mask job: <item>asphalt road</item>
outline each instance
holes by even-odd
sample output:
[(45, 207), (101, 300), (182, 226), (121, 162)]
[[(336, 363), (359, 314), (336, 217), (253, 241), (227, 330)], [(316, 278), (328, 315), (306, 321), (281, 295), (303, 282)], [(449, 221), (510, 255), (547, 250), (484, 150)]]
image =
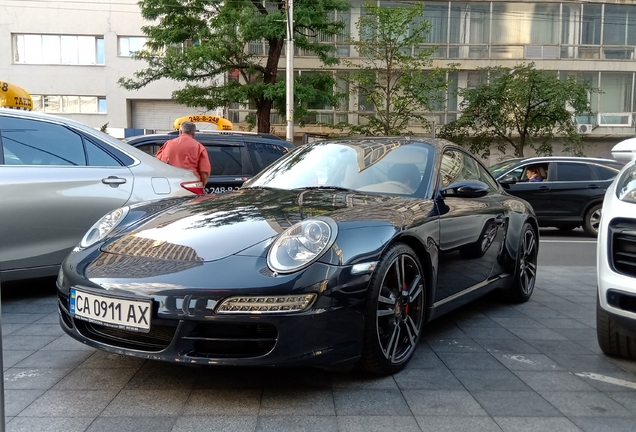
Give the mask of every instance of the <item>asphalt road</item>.
[(588, 237), (581, 228), (566, 232), (551, 228), (549, 229), (541, 229), (540, 234), (540, 243), (538, 261), (539, 269), (544, 266), (588, 267), (596, 267), (596, 249), (597, 245), (596, 238)]

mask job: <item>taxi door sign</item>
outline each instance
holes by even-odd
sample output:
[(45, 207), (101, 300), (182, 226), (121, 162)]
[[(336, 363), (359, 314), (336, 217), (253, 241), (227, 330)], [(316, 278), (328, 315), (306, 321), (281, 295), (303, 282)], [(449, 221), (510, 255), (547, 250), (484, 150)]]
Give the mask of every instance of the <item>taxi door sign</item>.
[(230, 131), (234, 130), (233, 123), (226, 119), (218, 116), (200, 115), (194, 115), (181, 117), (175, 120), (173, 126), (175, 130), (179, 130), (181, 123), (187, 121), (194, 123), (199, 122), (211, 123), (217, 125), (218, 130)]
[(24, 110), (32, 110), (33, 104), (31, 96), (22, 88), (4, 81), (0, 81), (0, 107), (19, 109)]

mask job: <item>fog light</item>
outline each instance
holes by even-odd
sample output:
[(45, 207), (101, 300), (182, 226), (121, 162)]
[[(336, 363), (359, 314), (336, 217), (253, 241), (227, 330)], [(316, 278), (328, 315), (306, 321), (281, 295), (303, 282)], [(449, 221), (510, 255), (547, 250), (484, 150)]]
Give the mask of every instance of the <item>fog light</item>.
[(276, 296), (239, 296), (227, 298), (221, 302), (216, 311), (219, 314), (274, 314), (300, 312), (308, 309), (314, 302), (317, 296), (313, 293), (311, 294)]

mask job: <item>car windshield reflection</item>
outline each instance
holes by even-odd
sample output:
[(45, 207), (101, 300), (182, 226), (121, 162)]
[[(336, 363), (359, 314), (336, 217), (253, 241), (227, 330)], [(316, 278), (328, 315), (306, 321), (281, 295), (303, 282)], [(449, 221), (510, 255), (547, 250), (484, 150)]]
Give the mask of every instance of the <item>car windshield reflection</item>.
[(366, 140), (351, 142), (346, 141), (325, 143), (316, 143), (300, 147), (274, 164), (244, 185), (245, 188), (257, 188), (267, 187), (281, 189), (334, 189), (373, 193), (404, 195), (408, 196), (415, 195), (418, 190), (426, 190), (430, 182), (427, 168), (433, 157), (433, 148), (425, 143), (397, 141), (384, 141)]

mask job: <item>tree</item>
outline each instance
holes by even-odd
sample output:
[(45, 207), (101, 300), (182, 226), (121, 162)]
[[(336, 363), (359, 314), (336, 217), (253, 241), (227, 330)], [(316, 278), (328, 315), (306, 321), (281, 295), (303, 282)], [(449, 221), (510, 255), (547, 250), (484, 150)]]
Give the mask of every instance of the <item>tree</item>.
[[(149, 39), (144, 49), (134, 54), (135, 58), (147, 62), (147, 68), (134, 73), (134, 78), (120, 78), (119, 84), (130, 90), (139, 89), (154, 81), (165, 78), (185, 83), (183, 88), (172, 93), (175, 101), (188, 106), (212, 109), (232, 103), (255, 105), (259, 132), (270, 132), (270, 113), (276, 100), (279, 107), (284, 108), (285, 82), (279, 78), (278, 67), (286, 36), (286, 1), (279, 0), (141, 0), (139, 4), (143, 18), (154, 23), (141, 29)], [(343, 23), (329, 18), (336, 12), (348, 10), (348, 2), (341, 0), (294, 0), (294, 42), (297, 49), (315, 53), (324, 64), (337, 64), (334, 44), (319, 43), (317, 35), (328, 36), (338, 34), (344, 27)], [(311, 81), (299, 80), (295, 93), (335, 102), (333, 86), (311, 87)], [(251, 52), (249, 43), (265, 46), (265, 53)], [(226, 82), (219, 82), (219, 76), (230, 76)]]
[(408, 127), (411, 120), (417, 120), (430, 127), (429, 122), (423, 114), (443, 102), (447, 83), (446, 74), (454, 65), (447, 68), (431, 68), (434, 48), (422, 48), (431, 27), (430, 23), (422, 18), (425, 5), (418, 3), (393, 7), (379, 7), (375, 4), (367, 3), (363, 5), (363, 13), (356, 24), (359, 34), (359, 39), (351, 41), (359, 53), (359, 61), (345, 61), (346, 65), (353, 69), (352, 73), (343, 75), (343, 79), (350, 83), (350, 89), (357, 93), (361, 106), (367, 105), (371, 112), (359, 112), (359, 116), (365, 119), (358, 125), (347, 125), (352, 133), (360, 133), (366, 135), (395, 135), (409, 133)]
[(481, 69), (491, 77), (489, 83), (473, 88), (459, 89), (458, 94), (463, 100), (460, 104), (461, 117), (442, 128), (441, 135), (462, 144), (468, 143), (471, 150), (485, 157), (489, 155), (493, 143), (500, 152), (505, 154), (507, 145), (513, 146), (515, 156), (523, 156), (525, 147), (533, 148), (537, 154), (544, 155), (553, 154), (552, 140), (559, 135), (566, 144), (565, 151), (577, 154), (582, 154), (582, 143), (575, 124), (575, 114), (590, 113), (589, 94), (598, 91), (587, 83), (579, 83), (574, 75), (561, 80), (557, 75), (544, 70), (535, 69), (534, 63), (518, 65), (514, 68), (496, 67)]

